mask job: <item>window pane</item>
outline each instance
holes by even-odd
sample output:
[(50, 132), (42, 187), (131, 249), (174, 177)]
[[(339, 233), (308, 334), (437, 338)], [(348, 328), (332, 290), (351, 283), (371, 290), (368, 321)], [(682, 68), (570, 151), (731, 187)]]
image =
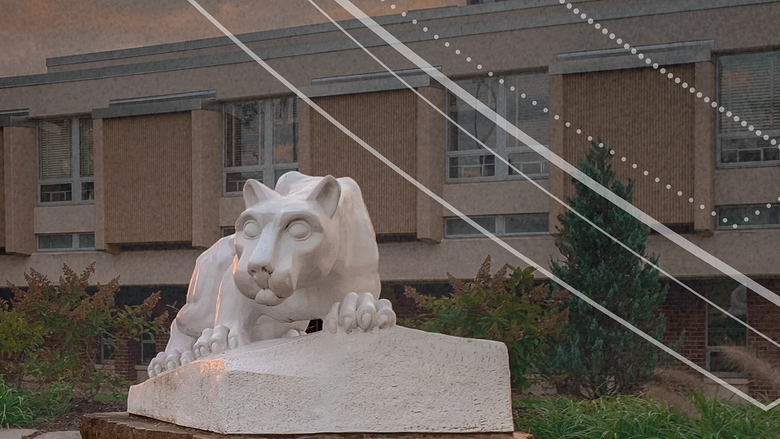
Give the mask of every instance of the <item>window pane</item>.
[(297, 99), (293, 97), (277, 99), (273, 99), (273, 163), (297, 163), (297, 145), (298, 141), (297, 137), (298, 133), (297, 124), (298, 118)]
[(235, 232), (235, 227), (223, 227), (222, 229), (221, 227), (222, 237), (224, 237), (229, 236), (234, 234)]
[(113, 356), (115, 349), (112, 345), (109, 344), (107, 340), (101, 338), (101, 362), (106, 362), (113, 361)]
[(73, 249), (73, 237), (70, 233), (66, 235), (42, 235), (38, 236), (38, 249), (40, 250)]
[[(755, 136), (744, 138), (721, 138), (721, 162), (725, 163), (732, 162), (740, 162), (761, 161), (763, 149), (767, 144), (767, 142)], [(770, 148), (775, 150), (777, 148)]]
[[(548, 175), (548, 168), (546, 160), (538, 154), (534, 152), (524, 152), (522, 153), (512, 153), (508, 155), (508, 159), (511, 164), (525, 174), (529, 176), (533, 176)], [(509, 170), (509, 175), (520, 175), (510, 167)]]
[(486, 177), (495, 175), (495, 158), (492, 154), (490, 155), (458, 156), (449, 158), (449, 178), (461, 178)]
[(776, 205), (772, 205), (768, 208), (764, 205), (751, 205), (747, 206), (721, 207), (717, 209), (718, 213), (718, 228), (733, 228), (733, 224), (737, 224), (739, 229), (741, 227), (762, 226), (775, 226), (780, 225), (780, 206)]
[(505, 217), (505, 234), (548, 233), (549, 229), (549, 224), (548, 222), (549, 216), (546, 212), (542, 214), (531, 214), (509, 215)]
[[(746, 346), (747, 330), (742, 324), (720, 312), (714, 307), (707, 303), (707, 346)], [(707, 287), (707, 296), (714, 303), (741, 319), (747, 319), (747, 288), (731, 280), (726, 282), (708, 282)]]
[(230, 104), (225, 106), (225, 167), (233, 167), (258, 165), (263, 163), (262, 145), (264, 140), (264, 132), (262, 122), (262, 116), (258, 102)]
[(38, 127), (39, 151), (39, 175), (41, 180), (63, 178), (70, 178), (72, 175), (72, 123), (70, 119), (65, 119), (61, 120), (51, 120), (39, 122)]
[(58, 184), (40, 185), (40, 202), (55, 202), (72, 201), (72, 183), (65, 183), (63, 184)]
[[(721, 57), (719, 61), (720, 93), (720, 103), (741, 118), (736, 121), (724, 113), (720, 113), (720, 133), (749, 132), (749, 124), (763, 130), (780, 129), (780, 63), (780, 52), (766, 52), (760, 53)], [(749, 123), (744, 126), (742, 118)]]
[(83, 182), (81, 185), (81, 200), (94, 200), (94, 182)]
[(91, 118), (83, 118), (79, 120), (79, 131), (80, 163), (80, 173), (82, 177), (86, 177), (93, 176), (94, 172), (93, 166), (94, 160), (93, 133), (93, 122)]
[(79, 249), (95, 249), (95, 237), (93, 233), (87, 234), (79, 234)]
[(726, 359), (726, 355), (722, 352), (718, 350), (712, 350), (708, 353), (709, 355), (709, 372), (719, 372), (742, 373), (746, 371), (737, 365), (731, 363)]
[(141, 348), (141, 360), (142, 364), (148, 364), (157, 354), (155, 341), (150, 333), (142, 333)]
[[(471, 106), (454, 95), (450, 93), (449, 102), (449, 116), (466, 130), (489, 147), (494, 148), (496, 144), (496, 124), (485, 117)], [(494, 78), (482, 78), (456, 82), (467, 92), (496, 112), (497, 96), (498, 98), (498, 80)], [(453, 124), (449, 124), (450, 136), (448, 150), (453, 151), (472, 150), (482, 148), (479, 144)]]
[[(450, 218), (445, 220), (445, 233), (447, 236), (470, 235), (481, 235), (481, 232), (474, 228), (469, 224), (459, 218)], [(487, 230), (492, 233), (496, 232), (496, 217), (477, 217), (471, 219), (476, 223)]]
[[(506, 119), (511, 123), (544, 146), (549, 146), (549, 114), (544, 112), (543, 108), (549, 108), (549, 86), (547, 74), (524, 75), (506, 76), (505, 83), (507, 100)], [(507, 138), (507, 147), (524, 146), (524, 144), (508, 133)]]
[(263, 182), (263, 171), (252, 171), (250, 172), (244, 172), (226, 173), (226, 192), (239, 192), (243, 191), (244, 183), (249, 179), (254, 179)]

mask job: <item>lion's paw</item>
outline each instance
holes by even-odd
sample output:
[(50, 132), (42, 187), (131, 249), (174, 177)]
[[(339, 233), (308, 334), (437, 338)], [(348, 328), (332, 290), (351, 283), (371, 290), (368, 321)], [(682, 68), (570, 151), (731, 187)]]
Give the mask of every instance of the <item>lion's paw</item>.
[(371, 293), (359, 294), (352, 292), (346, 295), (342, 301), (333, 305), (324, 320), (324, 327), (327, 331), (335, 334), (340, 327), (347, 335), (356, 332), (372, 332), (375, 328), (380, 329), (390, 328), (396, 324), (396, 316), (391, 304), (387, 299), (375, 300)]
[(226, 326), (222, 325), (218, 325), (212, 329), (210, 328), (205, 329), (194, 345), (193, 351), (196, 358), (202, 358), (211, 355), (217, 355), (231, 349), (235, 349), (250, 343), (250, 337), (245, 331), (233, 330)]
[(147, 370), (148, 375), (150, 378), (175, 369), (179, 367), (187, 364), (195, 360), (195, 354), (191, 351), (186, 351), (183, 353), (175, 349), (173, 352), (161, 352), (153, 359), (149, 363)]

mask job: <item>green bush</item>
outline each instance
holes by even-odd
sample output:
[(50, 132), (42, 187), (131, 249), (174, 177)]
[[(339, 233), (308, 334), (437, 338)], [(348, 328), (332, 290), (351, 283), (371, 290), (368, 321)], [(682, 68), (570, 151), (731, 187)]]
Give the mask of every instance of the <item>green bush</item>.
[[(659, 272), (607, 237), (574, 213), (576, 211), (640, 255), (644, 255), (650, 229), (639, 221), (578, 181), (573, 179), (576, 195), (568, 200), (573, 210), (558, 216), (561, 234), (555, 243), (566, 261), (552, 261), (552, 272), (563, 281), (657, 340), (661, 340), (665, 330), (665, 317), (660, 309), (668, 290), (659, 283)], [(607, 395), (630, 394), (648, 379), (652, 371), (663, 359), (654, 345), (573, 294), (569, 301), (569, 323), (562, 328), (555, 349), (555, 358), (545, 369), (557, 375), (565, 376), (567, 390), (576, 395), (584, 394), (591, 398)], [(580, 165), (580, 170), (619, 197), (631, 203), (633, 195), (633, 182), (622, 184), (611, 165), (612, 156), (608, 148), (594, 141), (591, 149)], [(656, 264), (660, 257), (656, 255), (647, 255), (646, 259)], [(553, 291), (564, 289), (553, 281)]]
[(490, 275), (491, 264), (489, 255), (472, 282), (465, 283), (450, 276), (450, 280), (453, 290), (449, 297), (438, 297), (426, 296), (407, 286), (405, 294), (414, 300), (423, 313), (413, 320), (407, 323), (422, 330), (464, 337), (494, 340), (504, 342), (508, 348), (513, 387), (528, 388), (531, 384), (530, 377), (549, 349), (550, 338), (556, 331), (560, 322), (566, 318), (566, 313), (559, 313), (559, 298), (548, 300), (548, 285), (534, 287), (533, 268), (522, 269), (506, 265), (497, 271), (495, 275)]
[(698, 413), (691, 419), (678, 410), (656, 401), (640, 399), (634, 396), (604, 397), (594, 400), (576, 402), (566, 398), (515, 401), (516, 429), (533, 434), (536, 439), (590, 439), (657, 438), (670, 439), (751, 438), (774, 439), (780, 438), (780, 410), (764, 411), (748, 403), (730, 403), (722, 401), (707, 400), (700, 392), (690, 398)]
[(98, 285), (97, 292), (91, 294), (87, 292), (90, 275), (95, 272), (93, 263), (79, 275), (63, 264), (63, 275), (56, 286), (35, 269), (24, 275), (28, 285), (24, 290), (8, 282), (14, 296), (12, 303), (3, 303), (0, 307), (0, 376), (19, 387), (24, 377), (33, 377), (39, 389), (54, 385), (65, 385), (77, 392), (80, 397), (90, 399), (102, 389), (107, 386), (115, 392), (127, 385), (117, 374), (98, 371), (96, 367), (100, 338), (117, 349), (124, 349), (129, 339), (139, 340), (144, 333), (155, 334), (167, 317), (167, 312), (151, 320), (153, 309), (160, 295), (156, 292), (139, 306), (117, 308), (113, 306), (114, 296), (119, 287), (118, 277), (103, 286)]
[(42, 421), (54, 419), (68, 409), (74, 396), (72, 391), (68, 386), (58, 385), (51, 385), (39, 392), (27, 390), (18, 390), (8, 385), (0, 379), (0, 428), (24, 427), (36, 424)]

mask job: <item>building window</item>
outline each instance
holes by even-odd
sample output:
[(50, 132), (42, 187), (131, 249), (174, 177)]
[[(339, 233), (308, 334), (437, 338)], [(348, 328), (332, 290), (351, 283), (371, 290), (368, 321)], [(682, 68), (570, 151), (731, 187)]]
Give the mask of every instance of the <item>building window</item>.
[(150, 363), (152, 359), (154, 359), (157, 354), (156, 345), (153, 335), (147, 332), (142, 334), (141, 343), (141, 363), (145, 365)]
[(54, 203), (81, 203), (94, 201), (93, 156), (93, 130), (91, 118), (67, 118), (63, 119), (42, 120), (38, 124), (39, 192), (39, 202), (43, 204)]
[[(534, 213), (530, 214), (500, 215), (494, 216), (471, 217), (475, 222), (490, 232), (497, 236), (508, 236), (549, 234), (549, 213)], [(452, 238), (481, 237), (482, 233), (460, 218), (445, 218), (445, 237)]]
[(226, 237), (235, 234), (235, 227), (222, 227), (221, 229), (221, 233), (222, 237)]
[[(549, 116), (543, 109), (549, 108), (549, 84), (547, 74), (527, 74), (456, 81), (466, 91), (544, 146), (549, 148)], [(529, 177), (546, 178), (549, 173), (549, 162), (516, 139), (497, 127), (497, 125), (453, 94), (448, 95), (448, 115), (467, 131)], [(510, 178), (522, 178), (519, 174), (498, 160), (473, 139), (453, 124), (448, 124), (447, 178), (450, 182), (503, 180)]]
[(749, 205), (737, 206), (717, 207), (717, 229), (724, 229), (767, 228), (780, 227), (780, 205), (764, 204), (759, 205)]
[[(707, 370), (722, 376), (744, 376), (743, 371), (727, 362), (723, 351), (724, 347), (735, 346), (746, 347), (747, 339), (747, 328), (743, 325), (730, 317), (723, 314), (711, 305), (707, 304), (706, 327), (707, 336), (706, 361)], [(733, 315), (747, 323), (748, 314), (747, 303), (747, 290), (745, 286), (733, 281), (725, 281), (721, 282), (708, 282), (707, 288), (708, 298), (713, 302)]]
[(72, 251), (95, 250), (95, 242), (94, 233), (77, 233), (75, 234), (56, 234), (38, 235), (38, 251)]
[(767, 52), (741, 55), (719, 57), (719, 102), (724, 111), (720, 113), (718, 128), (719, 164), (727, 166), (743, 166), (748, 163), (780, 163), (780, 149), (771, 143), (772, 139), (777, 139), (780, 134), (780, 52)]
[(240, 194), (244, 184), (250, 178), (255, 179), (273, 188), (277, 180), (285, 173), (297, 169), (298, 119), (297, 98), (288, 97), (249, 102), (228, 104), (224, 108), (224, 194)]
[(114, 359), (115, 347), (109, 340), (103, 337), (99, 337), (99, 341), (100, 361), (101, 364), (114, 364)]

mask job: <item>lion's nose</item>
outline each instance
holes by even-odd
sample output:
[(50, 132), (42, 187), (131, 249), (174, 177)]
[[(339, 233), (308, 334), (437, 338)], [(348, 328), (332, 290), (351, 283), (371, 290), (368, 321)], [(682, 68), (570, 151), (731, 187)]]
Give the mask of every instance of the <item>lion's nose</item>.
[(257, 263), (250, 263), (248, 266), (248, 270), (251, 276), (255, 276), (259, 273), (263, 273), (269, 276), (273, 273), (273, 265), (269, 262), (261, 262)]

